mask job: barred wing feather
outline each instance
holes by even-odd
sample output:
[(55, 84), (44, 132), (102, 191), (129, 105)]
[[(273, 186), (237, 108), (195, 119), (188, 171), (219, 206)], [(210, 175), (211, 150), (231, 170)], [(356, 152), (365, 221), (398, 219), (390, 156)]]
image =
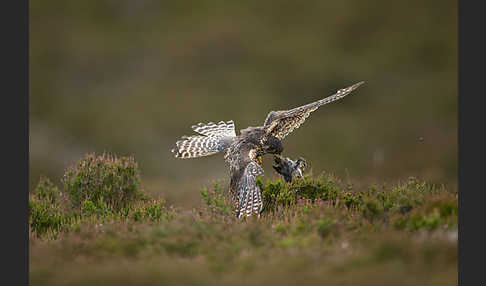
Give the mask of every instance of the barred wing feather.
[(191, 128), (195, 131), (203, 135), (210, 136), (218, 136), (222, 137), (226, 136), (235, 137), (236, 135), (234, 122), (231, 120), (226, 122), (222, 121), (221, 120), (218, 124), (211, 122), (204, 124), (206, 123), (198, 123), (197, 125), (193, 125)]
[(289, 110), (283, 111), (272, 111), (268, 114), (264, 123), (264, 127), (267, 133), (280, 139), (281, 140), (302, 124), (310, 114), (321, 106), (343, 98), (365, 82), (359, 82), (349, 87), (338, 90), (335, 94), (325, 98), (306, 105)]
[(175, 157), (184, 159), (189, 158), (193, 158), (207, 156), (226, 150), (232, 142), (236, 136), (234, 122), (232, 121), (221, 121), (217, 124), (212, 122), (206, 123), (201, 123), (192, 126), (192, 129), (202, 135), (184, 136), (180, 140), (176, 142), (176, 148), (171, 149), (171, 152), (175, 153)]

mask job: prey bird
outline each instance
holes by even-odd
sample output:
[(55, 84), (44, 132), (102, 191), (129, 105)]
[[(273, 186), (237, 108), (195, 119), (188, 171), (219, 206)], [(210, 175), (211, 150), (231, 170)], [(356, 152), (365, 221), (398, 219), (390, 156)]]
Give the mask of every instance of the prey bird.
[(280, 155), (283, 151), (282, 140), (293, 131), (301, 125), (310, 114), (321, 106), (343, 98), (365, 82), (359, 82), (351, 86), (338, 90), (335, 94), (309, 104), (288, 110), (280, 111), (270, 111), (265, 120), (263, 126), (250, 127), (240, 130), (240, 135), (236, 136), (234, 121), (230, 121), (215, 123), (199, 123), (191, 128), (201, 135), (184, 136), (176, 143), (176, 147), (171, 150), (177, 158), (185, 159), (206, 156), (225, 151), (224, 159), (229, 164), (230, 178), (230, 190), (234, 204), (236, 217), (240, 218), (244, 216), (260, 215), (263, 206), (261, 192), (255, 180), (258, 176), (263, 175), (262, 158), (263, 154), (271, 154)]
[(288, 183), (291, 183), (294, 177), (298, 178), (302, 178), (304, 170), (307, 166), (306, 160), (300, 157), (296, 160), (291, 160), (293, 159), (283, 157), (279, 155), (274, 155), (274, 165), (272, 166), (276, 172), (283, 176), (284, 180)]

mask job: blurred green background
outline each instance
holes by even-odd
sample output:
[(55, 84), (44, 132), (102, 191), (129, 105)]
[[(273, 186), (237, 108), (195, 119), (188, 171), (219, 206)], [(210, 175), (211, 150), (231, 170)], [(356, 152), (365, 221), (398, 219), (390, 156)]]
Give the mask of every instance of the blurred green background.
[[(234, 119), (237, 130), (262, 124), (269, 111), (293, 108), (327, 96), (358, 81), (367, 81), (364, 85), (344, 99), (321, 108), (312, 114), (301, 127), (284, 140), (284, 155), (294, 158), (300, 155), (308, 160), (315, 174), (325, 171), (332, 172), (357, 187), (394, 181), (412, 176), (457, 188), (457, 1), (364, 1), (354, 0), (332, 1), (208, 1), (98, 0), (94, 1), (34, 0), (30, 2), (30, 181), (31, 190), (37, 183), (40, 175), (47, 175), (59, 184), (64, 169), (88, 152), (110, 151), (122, 155), (134, 155), (142, 171), (142, 183), (148, 192), (162, 194), (168, 202), (180, 206), (191, 207), (200, 205), (199, 189), (217, 179), (227, 179), (228, 175), (222, 154), (191, 160), (175, 159), (170, 150), (181, 135), (192, 135), (191, 124)], [(267, 178), (277, 177), (271, 168), (272, 157), (266, 156), (264, 165)]]

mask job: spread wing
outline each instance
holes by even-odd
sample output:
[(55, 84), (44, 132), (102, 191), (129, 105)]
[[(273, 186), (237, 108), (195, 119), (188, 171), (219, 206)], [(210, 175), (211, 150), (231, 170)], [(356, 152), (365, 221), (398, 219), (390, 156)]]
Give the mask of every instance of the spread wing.
[(237, 202), (236, 215), (239, 219), (243, 216), (250, 216), (253, 214), (259, 215), (261, 211), (263, 206), (262, 201), (261, 191), (256, 183), (257, 176), (262, 175), (263, 171), (262, 167), (256, 162), (250, 161), (246, 166), (241, 176), (237, 185), (237, 193), (238, 191)]
[(349, 87), (338, 90), (335, 94), (325, 98), (306, 105), (289, 110), (283, 111), (272, 111), (268, 114), (264, 124), (265, 132), (282, 140), (295, 129), (300, 127), (300, 126), (310, 114), (321, 106), (340, 99), (344, 97), (360, 86), (363, 82), (359, 82)]

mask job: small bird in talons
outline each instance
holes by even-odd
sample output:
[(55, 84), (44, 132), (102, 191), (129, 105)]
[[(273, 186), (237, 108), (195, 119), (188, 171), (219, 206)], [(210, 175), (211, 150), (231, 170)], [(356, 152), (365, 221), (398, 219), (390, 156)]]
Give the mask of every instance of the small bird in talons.
[(287, 183), (291, 183), (293, 178), (302, 178), (304, 171), (307, 166), (307, 161), (300, 156), (297, 160), (293, 160), (289, 158), (283, 157), (279, 155), (274, 155), (274, 163), (273, 167), (275, 171), (281, 175)]

